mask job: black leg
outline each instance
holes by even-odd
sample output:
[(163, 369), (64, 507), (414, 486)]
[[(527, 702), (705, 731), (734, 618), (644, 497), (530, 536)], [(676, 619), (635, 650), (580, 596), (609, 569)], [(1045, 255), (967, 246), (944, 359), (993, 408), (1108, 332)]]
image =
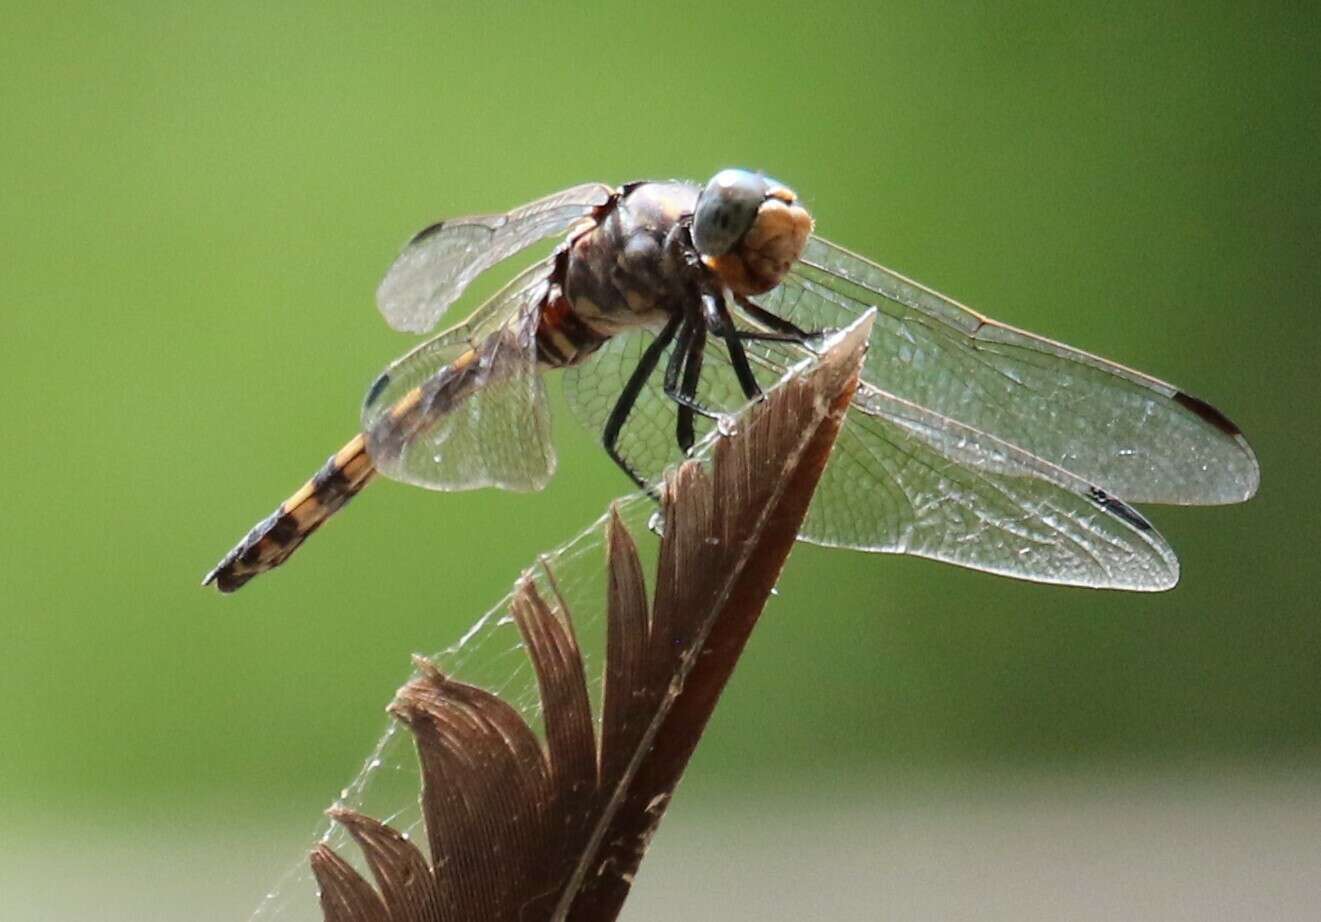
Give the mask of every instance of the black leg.
[[(677, 400), (679, 407), (677, 417), (676, 436), (679, 447), (686, 455), (695, 444), (695, 413), (700, 407), (696, 400), (696, 392), (701, 374), (706, 337), (705, 330), (697, 329), (688, 345), (688, 353), (684, 361), (683, 373)], [(703, 414), (712, 415), (703, 409)]]
[(634, 406), (642, 388), (658, 363), (660, 356), (673, 339), (683, 320), (682, 314), (674, 314), (645, 351), (625, 385), (610, 414), (603, 431), (603, 443), (608, 455), (640, 488), (646, 490), (650, 487), (618, 453), (617, 444), (620, 432)]
[(680, 327), (673, 351), (667, 364), (663, 385), (664, 393), (677, 404), (707, 418), (716, 418), (716, 414), (696, 400), (695, 391), (685, 394), (680, 385), (680, 377), (694, 345), (694, 341), (698, 336), (705, 340), (705, 330), (701, 327), (700, 322), (689, 319)]
[(703, 312), (708, 325), (712, 331), (722, 338), (729, 352), (731, 363), (746, 398), (751, 399), (760, 396), (762, 392), (749, 364), (744, 348), (726, 308), (722, 296), (707, 293), (702, 296)]
[(679, 328), (675, 344), (668, 361), (664, 377), (663, 388), (665, 394), (677, 402), (678, 388), (678, 383), (695, 328), (691, 322), (684, 322)]
[(774, 333), (734, 330), (733, 337), (742, 342), (774, 342), (791, 343), (799, 345), (804, 345), (804, 338), (794, 334)]
[(806, 332), (794, 324), (763, 308), (744, 295), (735, 295), (736, 300), (740, 307), (754, 320), (788, 340), (802, 343), (811, 338), (813, 334)]

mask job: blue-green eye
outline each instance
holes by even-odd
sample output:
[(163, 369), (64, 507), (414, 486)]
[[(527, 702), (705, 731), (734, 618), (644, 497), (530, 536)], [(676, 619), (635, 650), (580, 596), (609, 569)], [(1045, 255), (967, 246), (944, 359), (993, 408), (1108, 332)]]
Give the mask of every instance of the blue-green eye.
[(694, 245), (703, 256), (716, 257), (727, 253), (751, 226), (766, 195), (766, 181), (759, 175), (745, 170), (727, 169), (716, 174), (700, 194), (694, 212), (692, 231)]

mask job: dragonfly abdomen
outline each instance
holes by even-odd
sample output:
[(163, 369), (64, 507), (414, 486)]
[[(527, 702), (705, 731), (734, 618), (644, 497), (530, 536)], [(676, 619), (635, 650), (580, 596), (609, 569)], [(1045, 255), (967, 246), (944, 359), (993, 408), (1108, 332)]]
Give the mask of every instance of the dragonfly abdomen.
[(318, 473), (245, 536), (204, 579), (203, 585), (214, 583), (221, 592), (234, 592), (254, 577), (281, 564), (301, 545), (304, 540), (367, 485), (377, 473), (366, 450), (365, 437), (360, 434), (327, 460)]
[(588, 357), (613, 335), (614, 330), (602, 325), (590, 316), (579, 316), (568, 298), (557, 292), (555, 296), (548, 298), (540, 313), (536, 333), (537, 358), (539, 363), (549, 368), (560, 368), (575, 365)]

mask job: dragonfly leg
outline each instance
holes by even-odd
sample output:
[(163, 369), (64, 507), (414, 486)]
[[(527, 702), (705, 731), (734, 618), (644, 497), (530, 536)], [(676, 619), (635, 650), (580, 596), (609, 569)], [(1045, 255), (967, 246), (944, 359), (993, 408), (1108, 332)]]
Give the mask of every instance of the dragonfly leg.
[(731, 364), (746, 398), (751, 399), (762, 396), (762, 392), (749, 364), (741, 339), (738, 335), (722, 297), (705, 292), (702, 296), (702, 305), (704, 317), (711, 331), (722, 338), (725, 343), (729, 353)]
[(678, 331), (673, 350), (668, 360), (664, 377), (663, 387), (664, 393), (672, 399), (677, 401), (678, 393), (678, 383), (694, 330), (693, 325), (685, 319)]
[(752, 319), (771, 330), (776, 335), (754, 334), (741, 337), (747, 339), (762, 339), (770, 341), (790, 341), (802, 344), (817, 334), (805, 331), (789, 321), (760, 306), (746, 296), (734, 295), (737, 303)]
[[(701, 351), (704, 347), (705, 331), (700, 322), (687, 318), (679, 330), (673, 351), (667, 364), (663, 387), (664, 393), (681, 408), (710, 419), (716, 419), (718, 415), (696, 399), (696, 383), (687, 389), (681, 386), (680, 380), (694, 350)], [(702, 340), (702, 345), (695, 345), (698, 338)], [(700, 372), (701, 360), (699, 356), (698, 367)]]
[(804, 345), (805, 340), (797, 335), (754, 331), (735, 330), (733, 334), (734, 338), (742, 342), (785, 342), (800, 345)]
[(683, 372), (678, 391), (674, 398), (679, 405), (676, 427), (676, 436), (679, 447), (686, 455), (695, 444), (695, 413), (700, 410), (706, 416), (714, 418), (714, 415), (702, 407), (696, 400), (696, 391), (700, 378), (706, 340), (706, 330), (700, 327), (696, 327), (689, 341), (683, 363)]
[(684, 319), (681, 314), (675, 313), (645, 351), (623, 388), (608, 418), (603, 432), (602, 441), (608, 455), (642, 490), (648, 490), (649, 486), (618, 452), (618, 440), (620, 432), (635, 404), (643, 386), (657, 365), (661, 355), (673, 339)]

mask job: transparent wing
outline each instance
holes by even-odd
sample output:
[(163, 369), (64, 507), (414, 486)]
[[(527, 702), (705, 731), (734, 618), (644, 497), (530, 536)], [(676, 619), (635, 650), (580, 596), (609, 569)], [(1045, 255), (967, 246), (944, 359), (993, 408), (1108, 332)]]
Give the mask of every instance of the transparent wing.
[(1178, 583), (1178, 559), (1163, 537), (1135, 510), (1099, 488), (1012, 445), (863, 384), (847, 419), (800, 536), (814, 543), (881, 552), (907, 553), (1007, 576), (1048, 583), (1149, 591), (1168, 589)]
[[(809, 542), (878, 552), (907, 553), (1027, 580), (1094, 587), (1151, 590), (1167, 589), (1178, 580), (1178, 562), (1171, 548), (1139, 513), (1096, 486), (1013, 445), (864, 384), (853, 404), (800, 536)], [(565, 373), (565, 395), (576, 416), (598, 432), (650, 336), (618, 336), (584, 364)], [(637, 470), (652, 481), (679, 457), (675, 436), (675, 407), (660, 387), (664, 361), (646, 385), (619, 441), (620, 454)], [(744, 402), (722, 345), (712, 340), (707, 346), (700, 397), (710, 408), (732, 413)], [(803, 354), (797, 347), (764, 343), (755, 355), (756, 375), (765, 389)], [(699, 432), (710, 431), (711, 422), (699, 419)]]
[(821, 238), (811, 238), (800, 263), (782, 285), (759, 301), (764, 307), (808, 329), (841, 327), (874, 305), (879, 311), (863, 373), (866, 381), (880, 391), (999, 440), (1130, 501), (1199, 504), (1238, 502), (1254, 495), (1260, 477), (1255, 455), (1237, 428), (1214, 408), (1166, 383), (1064, 345), (998, 323)]
[[(600, 434), (624, 387), (654, 336), (650, 331), (640, 330), (614, 336), (581, 364), (567, 368), (561, 374), (566, 401), (574, 415), (590, 431)], [(649, 483), (658, 483), (665, 468), (681, 459), (676, 433), (677, 415), (675, 403), (664, 394), (662, 385), (665, 366), (674, 349), (672, 344), (640, 392), (625, 426), (620, 433), (617, 449), (633, 470)], [(708, 365), (704, 367), (698, 398), (714, 411), (735, 413), (746, 401), (732, 374), (722, 373), (722, 366), (727, 366), (727, 359), (712, 341), (707, 347)], [(713, 427), (711, 420), (698, 416), (695, 420), (695, 431), (699, 442)], [(769, 367), (758, 370), (767, 388), (777, 377)]]
[(465, 217), (435, 224), (416, 234), (389, 268), (377, 291), (378, 308), (392, 328), (422, 334), (432, 329), (444, 313), (477, 275), (526, 247), (550, 235), (561, 233), (605, 203), (612, 193), (608, 186), (595, 183), (582, 185), (548, 196), (503, 214)]
[(361, 416), (368, 450), (376, 467), (389, 478), (437, 490), (453, 491), (493, 486), (516, 490), (538, 490), (548, 482), (555, 466), (545, 394), (536, 359), (535, 330), (551, 267), (542, 263), (524, 272), (464, 322), (426, 342), (389, 365), (370, 387)]

